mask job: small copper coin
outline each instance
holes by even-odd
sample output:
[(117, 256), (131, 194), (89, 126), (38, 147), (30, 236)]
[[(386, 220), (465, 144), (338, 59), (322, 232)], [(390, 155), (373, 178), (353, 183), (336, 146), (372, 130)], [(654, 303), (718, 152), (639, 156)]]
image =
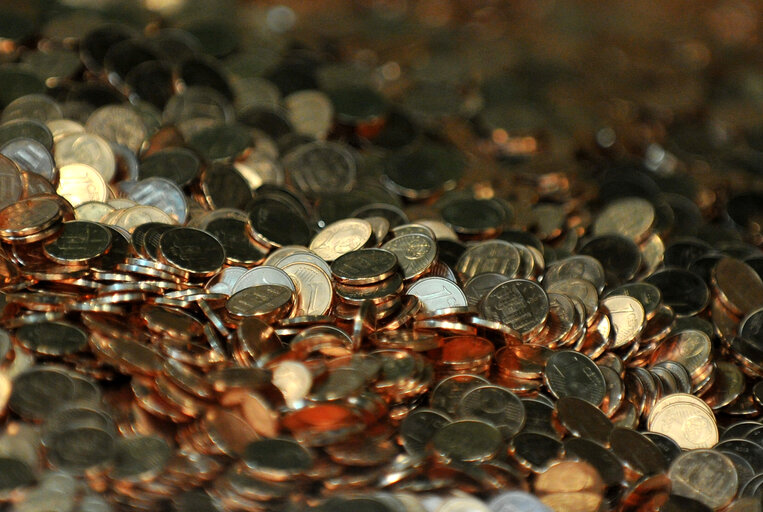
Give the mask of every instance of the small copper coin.
[(71, 221), (64, 223), (59, 236), (51, 243), (44, 245), (45, 254), (52, 260), (63, 265), (79, 265), (88, 262), (105, 254), (111, 246), (112, 236), (109, 229), (100, 224), (86, 221)]

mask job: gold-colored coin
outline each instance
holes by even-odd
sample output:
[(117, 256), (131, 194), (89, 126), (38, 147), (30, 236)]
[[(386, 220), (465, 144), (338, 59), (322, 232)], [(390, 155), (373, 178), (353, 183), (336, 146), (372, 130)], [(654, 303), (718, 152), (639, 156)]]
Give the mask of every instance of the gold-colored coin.
[(347, 218), (335, 222), (327, 226), (313, 238), (308, 248), (327, 261), (333, 261), (343, 254), (352, 251), (360, 249), (366, 246), (372, 238), (373, 232), (373, 227), (369, 222), (363, 219), (351, 218)]
[(675, 393), (658, 400), (648, 416), (647, 425), (648, 430), (666, 435), (672, 439), (682, 448), (687, 449), (710, 448), (718, 442), (719, 437), (717, 425), (712, 410), (704, 401), (693, 395), (681, 393)]
[(57, 193), (69, 201), (75, 208), (80, 205), (87, 202), (94, 201), (105, 202), (109, 197), (109, 189), (102, 175), (94, 168), (88, 165), (76, 163), (62, 166), (59, 170), (59, 183), (57, 189)]

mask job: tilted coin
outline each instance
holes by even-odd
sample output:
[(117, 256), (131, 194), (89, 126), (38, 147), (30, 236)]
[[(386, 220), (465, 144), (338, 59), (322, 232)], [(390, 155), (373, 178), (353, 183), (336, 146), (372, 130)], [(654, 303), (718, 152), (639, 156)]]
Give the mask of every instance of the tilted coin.
[(427, 277), (419, 280), (412, 284), (408, 290), (408, 294), (416, 296), (420, 301), (423, 309), (430, 311), (434, 311), (442, 309), (463, 306), (467, 306), (467, 300), (465, 295), (461, 289), (454, 283), (447, 279), (439, 277)]
[(525, 417), (524, 407), (520, 399), (512, 392), (499, 386), (479, 386), (466, 392), (459, 402), (458, 412), (460, 417), (469, 418), (477, 418), (495, 425), (507, 439), (521, 430), (524, 425)]
[(361, 249), (343, 254), (331, 264), (332, 275), (339, 281), (346, 284), (363, 285), (372, 284), (384, 280), (393, 274), (397, 268), (397, 258), (394, 253), (381, 249)]
[(478, 462), (489, 460), (495, 457), (500, 446), (502, 438), (500, 432), (490, 424), (475, 420), (459, 420), (442, 426), (434, 435), (431, 441), (434, 451), (445, 460)]
[(677, 393), (659, 399), (649, 414), (647, 427), (652, 431), (664, 434), (671, 438), (680, 446), (685, 449), (710, 448), (718, 442), (718, 431), (712, 411), (702, 400), (692, 395)]
[(322, 230), (310, 241), (309, 248), (325, 260), (329, 262), (333, 261), (343, 254), (365, 247), (369, 242), (372, 236), (373, 230), (370, 223), (362, 219), (354, 219), (350, 218), (341, 220), (328, 225)]
[(559, 398), (571, 396), (583, 399), (594, 405), (598, 406), (602, 401), (606, 392), (606, 383), (598, 367), (587, 356), (573, 351), (565, 350), (554, 353), (548, 360), (544, 374), (544, 381), (552, 394)]
[(104, 226), (93, 222), (83, 221), (64, 222), (60, 235), (52, 242), (44, 246), (45, 254), (53, 261), (66, 265), (85, 263), (105, 254), (110, 248), (112, 241), (111, 232)]
[(410, 234), (395, 238), (382, 245), (382, 249), (386, 250), (394, 254), (406, 280), (414, 279), (422, 275), (429, 269), (436, 259), (437, 251), (437, 245), (434, 240), (424, 235), (416, 234)]
[(463, 283), (482, 273), (493, 272), (511, 277), (515, 277), (520, 265), (520, 258), (519, 253), (513, 245), (502, 240), (492, 240), (477, 244), (467, 249), (460, 257), (454, 269), (460, 275)]
[(74, 208), (83, 203), (91, 201), (105, 201), (110, 196), (106, 182), (100, 173), (94, 168), (86, 164), (78, 163), (73, 163), (59, 167), (59, 180), (56, 192), (67, 200)]
[(617, 348), (625, 347), (637, 341), (645, 325), (645, 315), (644, 308), (638, 300), (632, 297), (625, 295), (611, 295), (601, 301), (601, 305), (606, 308), (610, 315), (615, 335), (612, 347)]
[(706, 449), (695, 449), (680, 456), (671, 464), (668, 474), (672, 482), (672, 489), (675, 494), (698, 500), (714, 510), (721, 509), (730, 503), (737, 491), (737, 472), (732, 462), (728, 457), (717, 451)]
[(159, 240), (159, 254), (163, 261), (194, 277), (209, 277), (220, 270), (225, 260), (225, 252), (223, 247), (215, 237), (203, 231), (192, 228), (179, 227), (166, 231)]
[(513, 279), (495, 286), (485, 297), (479, 307), (481, 313), (486, 319), (501, 322), (511, 327), (523, 335), (529, 335), (542, 327), (548, 315), (549, 307), (548, 297), (545, 291), (535, 282), (522, 279)]

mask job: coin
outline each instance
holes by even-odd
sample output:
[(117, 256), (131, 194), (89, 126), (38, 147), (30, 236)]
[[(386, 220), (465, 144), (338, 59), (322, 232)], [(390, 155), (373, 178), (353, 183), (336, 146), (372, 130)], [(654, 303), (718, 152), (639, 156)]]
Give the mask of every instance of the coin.
[(44, 246), (44, 253), (53, 261), (66, 265), (85, 263), (105, 254), (111, 246), (112, 236), (110, 231), (102, 225), (93, 222), (81, 221), (64, 222), (60, 235), (52, 242)]
[(485, 318), (506, 324), (516, 330), (524, 336), (529, 336), (543, 326), (548, 315), (549, 307), (548, 297), (545, 291), (535, 282), (522, 279), (512, 279), (496, 286), (485, 296), (480, 306), (480, 311)]
[(89, 201), (105, 201), (109, 196), (106, 182), (102, 176), (96, 169), (88, 165), (79, 163), (74, 163), (65, 165), (59, 167), (59, 180), (56, 192), (63, 197), (74, 207)]
[(433, 448), (438, 456), (447, 461), (479, 462), (489, 460), (495, 457), (500, 446), (502, 437), (499, 431), (491, 425), (482, 421), (472, 420), (458, 420), (440, 427), (435, 433), (431, 441)]
[(750, 266), (735, 258), (724, 257), (713, 267), (711, 280), (719, 298), (727, 308), (737, 315), (743, 316), (763, 305), (763, 281), (760, 277)]
[(394, 253), (381, 249), (361, 249), (340, 255), (331, 265), (332, 274), (339, 282), (356, 285), (366, 285), (379, 282), (391, 276), (397, 270), (397, 258)]
[(454, 269), (460, 275), (461, 281), (465, 282), (478, 275), (490, 272), (505, 275), (511, 278), (516, 277), (520, 264), (520, 255), (515, 246), (502, 240), (492, 240), (479, 243), (467, 249), (460, 257)]
[(455, 284), (447, 279), (439, 277), (427, 277), (419, 280), (412, 284), (408, 290), (408, 294), (418, 297), (423, 309), (427, 311), (434, 311), (442, 309), (463, 306), (467, 306), (467, 300), (465, 295), (461, 289)]
[(56, 140), (54, 154), (56, 165), (60, 168), (64, 166), (79, 164), (86, 165), (96, 170), (105, 183), (112, 182), (116, 174), (116, 161), (114, 153), (106, 140), (96, 134), (88, 133), (72, 132), (61, 136)]
[(679, 456), (671, 465), (668, 475), (672, 482), (672, 489), (675, 494), (695, 499), (715, 510), (723, 508), (731, 502), (737, 492), (737, 473), (731, 460), (718, 451), (705, 449), (696, 449)]
[(714, 446), (718, 440), (717, 426), (711, 409), (700, 399), (691, 395), (676, 393), (665, 397), (657, 401), (649, 416), (648, 425), (649, 430), (667, 435), (683, 448), (687, 449), (708, 448)]
[(601, 301), (601, 305), (605, 307), (609, 313), (614, 331), (615, 335), (612, 347), (617, 348), (628, 346), (638, 340), (645, 325), (645, 315), (644, 308), (638, 300), (632, 297), (625, 295), (611, 295)]
[(583, 399), (594, 405), (598, 406), (603, 400), (606, 390), (606, 384), (600, 370), (588, 357), (573, 351), (565, 350), (554, 353), (548, 360), (544, 374), (544, 381), (551, 392), (558, 398), (571, 396)]
[(406, 280), (412, 280), (421, 276), (429, 270), (436, 259), (437, 251), (437, 245), (434, 240), (424, 235), (416, 234), (410, 234), (395, 238), (382, 245), (381, 249), (391, 252), (397, 257), (397, 261)]
[(309, 315), (322, 315), (328, 312), (332, 304), (333, 286), (331, 279), (319, 266), (305, 262), (292, 262), (281, 267), (291, 278), (298, 290), (298, 299), (295, 314), (300, 316)]
[(645, 238), (655, 223), (655, 210), (651, 203), (641, 198), (631, 197), (617, 200), (610, 203), (598, 216), (594, 224), (594, 234), (599, 235), (612, 233), (619, 234), (638, 242)]
[(497, 427), (506, 440), (521, 430), (524, 425), (525, 417), (524, 408), (520, 399), (510, 391), (497, 386), (478, 386), (466, 392), (459, 402), (458, 413), (460, 417), (479, 419), (490, 423)]

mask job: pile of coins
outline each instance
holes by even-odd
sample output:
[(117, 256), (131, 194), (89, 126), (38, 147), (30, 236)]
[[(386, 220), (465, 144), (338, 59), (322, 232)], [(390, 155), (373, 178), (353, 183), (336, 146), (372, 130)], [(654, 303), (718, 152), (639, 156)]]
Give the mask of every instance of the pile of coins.
[[(760, 6), (738, 1), (697, 7), (680, 36), (654, 29), (654, 11), (682, 19), (686, 5), (668, 1), (591, 13), (588, 3), (550, 4), (307, 3), (206, 5), (188, 0), (100, 6), (64, 1), (0, 10), (0, 197), (0, 509), (19, 511), (179, 511), (546, 512), (763, 510), (763, 186), (759, 177), (763, 135), (759, 35)], [(663, 63), (631, 45), (634, 39), (670, 52)]]

